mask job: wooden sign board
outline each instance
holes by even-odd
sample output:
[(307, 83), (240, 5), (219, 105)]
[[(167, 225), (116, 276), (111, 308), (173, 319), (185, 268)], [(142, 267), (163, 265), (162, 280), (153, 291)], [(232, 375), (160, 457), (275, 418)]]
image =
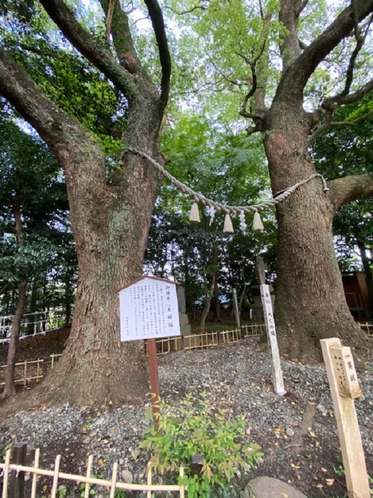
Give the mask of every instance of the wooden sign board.
[(272, 363), (272, 372), (275, 394), (282, 395), (286, 394), (284, 387), (279, 351), (272, 305), (270, 293), (270, 289), (268, 285), (260, 285), (260, 290), (263, 309), (267, 333), (267, 335), (270, 351)]
[(180, 328), (176, 284), (175, 282), (154, 277), (144, 276), (126, 286), (119, 290), (121, 341), (127, 341), (175, 336), (180, 335)]
[(156, 346), (155, 339), (165, 337), (181, 335), (176, 285), (176, 282), (149, 276), (143, 276), (119, 290), (120, 312), (120, 331), (121, 341), (128, 341), (148, 339), (150, 385), (152, 396), (152, 406), (155, 430), (158, 431), (159, 417), (159, 395), (160, 395)]
[(341, 347), (341, 342), (339, 338), (321, 339), (321, 345), (333, 402), (341, 447), (343, 464), (345, 470), (347, 490), (349, 498), (370, 498), (369, 484), (364, 454), (354, 401), (352, 398), (355, 397), (358, 391), (358, 385), (355, 368), (353, 364), (350, 348)]
[(339, 394), (346, 397), (355, 398), (359, 398), (362, 394), (359, 384), (350, 347), (332, 346), (330, 349), (332, 363), (336, 374), (336, 379), (338, 384)]

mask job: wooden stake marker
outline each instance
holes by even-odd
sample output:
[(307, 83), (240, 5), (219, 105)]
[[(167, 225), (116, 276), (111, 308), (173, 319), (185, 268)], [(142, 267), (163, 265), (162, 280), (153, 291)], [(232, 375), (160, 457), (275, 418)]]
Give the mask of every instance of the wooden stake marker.
[(320, 341), (332, 397), (339, 436), (346, 479), (347, 489), (349, 498), (370, 498), (369, 484), (361, 438), (354, 402), (354, 398), (361, 396), (361, 392), (350, 348), (341, 346), (340, 338), (329, 338)]
[(284, 388), (283, 377), (279, 352), (276, 331), (269, 286), (261, 284), (260, 287), (261, 298), (262, 302), (267, 334), (267, 338), (271, 355), (272, 367), (272, 373), (274, 389), (277, 394), (282, 396), (287, 393)]
[(274, 390), (278, 395), (282, 395), (286, 394), (286, 390), (284, 389), (283, 376), (282, 372), (277, 338), (273, 311), (270, 293), (270, 287), (265, 284), (265, 265), (263, 260), (260, 256), (256, 256), (256, 269), (258, 280), (260, 284), (260, 291), (264, 317), (265, 321), (268, 342), (272, 364), (272, 373)]

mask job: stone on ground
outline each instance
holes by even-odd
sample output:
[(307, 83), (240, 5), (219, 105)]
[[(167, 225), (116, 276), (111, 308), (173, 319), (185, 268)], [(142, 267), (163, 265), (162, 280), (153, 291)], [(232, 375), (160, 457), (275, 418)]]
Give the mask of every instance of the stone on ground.
[(262, 476), (256, 478), (252, 479), (247, 485), (244, 492), (244, 498), (307, 498), (305, 495), (288, 484), (278, 479)]

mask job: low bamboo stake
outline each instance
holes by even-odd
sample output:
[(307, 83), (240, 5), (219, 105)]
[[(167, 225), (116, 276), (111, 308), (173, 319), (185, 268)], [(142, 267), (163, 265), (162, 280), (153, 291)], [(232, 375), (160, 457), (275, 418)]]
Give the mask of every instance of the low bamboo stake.
[(4, 478), (3, 481), (3, 489), (2, 498), (6, 498), (7, 496), (7, 492), (9, 476), (10, 464), (11, 452), (9, 449), (6, 453), (5, 462), (3, 469)]
[(118, 467), (118, 463), (116, 462), (114, 462), (113, 466), (112, 477), (110, 493), (110, 498), (114, 498), (115, 496), (116, 486)]
[[(87, 475), (86, 473), (87, 478), (90, 478), (92, 469), (93, 461), (93, 455), (90, 455), (88, 459), (87, 470)], [(89, 498), (90, 486), (87, 482), (85, 485), (85, 489), (84, 498)]]
[(61, 455), (57, 455), (56, 457), (54, 471), (53, 478), (53, 482), (51, 494), (51, 498), (55, 498), (56, 497), (58, 482), (59, 474), (59, 470), (61, 458)]

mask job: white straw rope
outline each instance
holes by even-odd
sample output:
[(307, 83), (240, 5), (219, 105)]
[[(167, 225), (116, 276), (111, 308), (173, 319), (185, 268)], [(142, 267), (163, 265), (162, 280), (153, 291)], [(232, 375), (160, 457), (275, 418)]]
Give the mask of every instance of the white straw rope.
[(317, 177), (320, 177), (323, 183), (323, 188), (325, 192), (329, 190), (327, 186), (325, 178), (321, 174), (317, 173), (312, 174), (309, 178), (305, 179), (286, 189), (278, 193), (271, 199), (265, 202), (256, 205), (246, 206), (230, 206), (219, 203), (207, 198), (201, 194), (197, 193), (178, 180), (169, 173), (163, 167), (144, 152), (129, 147), (127, 150), (132, 153), (140, 156), (146, 159), (166, 178), (182, 192), (192, 198), (196, 202), (200, 202), (207, 206), (212, 207), (218, 211), (222, 211), (229, 214), (244, 212), (246, 213), (259, 211), (274, 206), (284, 200), (296, 190), (300, 186)]

